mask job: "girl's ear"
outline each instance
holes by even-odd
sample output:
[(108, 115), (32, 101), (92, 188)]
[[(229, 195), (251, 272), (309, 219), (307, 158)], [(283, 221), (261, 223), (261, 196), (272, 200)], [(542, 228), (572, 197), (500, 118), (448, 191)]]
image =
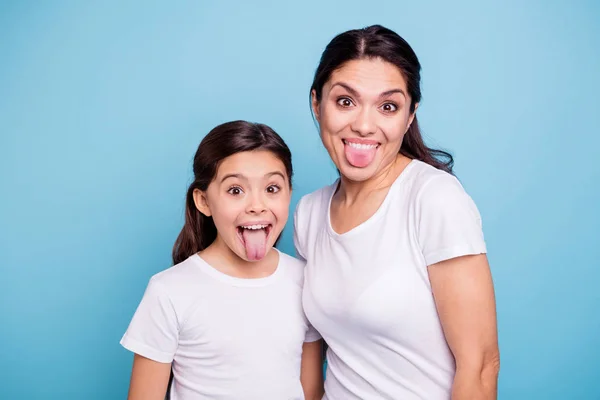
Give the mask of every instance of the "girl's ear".
[(210, 207), (209, 207), (206, 195), (206, 192), (204, 192), (198, 189), (194, 189), (193, 193), (193, 197), (195, 205), (198, 211), (207, 217), (210, 217), (211, 215)]

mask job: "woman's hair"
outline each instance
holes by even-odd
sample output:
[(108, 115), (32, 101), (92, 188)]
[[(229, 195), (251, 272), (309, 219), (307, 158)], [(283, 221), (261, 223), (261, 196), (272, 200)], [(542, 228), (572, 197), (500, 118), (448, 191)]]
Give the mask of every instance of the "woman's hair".
[(283, 163), (291, 186), (291, 181), (293, 172), (292, 165), (291, 152), (281, 137), (272, 129), (264, 124), (252, 123), (244, 121), (232, 121), (218, 126), (211, 130), (202, 140), (194, 157), (193, 164), (194, 181), (190, 185), (186, 195), (185, 210), (185, 223), (175, 242), (172, 253), (173, 263), (178, 264), (194, 254), (206, 248), (216, 239), (217, 233), (212, 217), (208, 217), (199, 212), (195, 204), (193, 196), (194, 190), (206, 191), (209, 185), (215, 177), (220, 163), (228, 157), (241, 152), (260, 150), (269, 151)]
[[(394, 65), (399, 69), (406, 81), (408, 92), (411, 98), (410, 113), (414, 113), (416, 104), (421, 101), (420, 76), (421, 66), (417, 57), (410, 45), (401, 37), (391, 30), (379, 25), (374, 25), (362, 29), (350, 30), (336, 36), (325, 48), (314, 76), (311, 92), (315, 91), (317, 101), (321, 102), (323, 85), (330, 79), (332, 73), (349, 61), (363, 59), (381, 59)], [(400, 153), (412, 159), (417, 159), (452, 174), (453, 157), (445, 151), (432, 149), (426, 146), (421, 135), (416, 115), (404, 138), (400, 149)]]

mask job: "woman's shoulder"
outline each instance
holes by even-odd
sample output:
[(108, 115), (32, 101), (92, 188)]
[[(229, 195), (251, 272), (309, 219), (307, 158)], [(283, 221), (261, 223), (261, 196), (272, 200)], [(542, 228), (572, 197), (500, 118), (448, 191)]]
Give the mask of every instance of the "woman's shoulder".
[(411, 169), (411, 176), (414, 181), (419, 184), (424, 185), (428, 183), (433, 180), (450, 181), (456, 180), (456, 177), (452, 174), (419, 160), (413, 160), (410, 165)]
[(297, 207), (296, 206), (297, 213), (310, 212), (315, 211), (321, 209), (327, 209), (331, 197), (340, 179), (329, 185), (320, 188), (302, 196), (299, 201)]
[(413, 160), (410, 165), (409, 176), (406, 183), (410, 185), (412, 194), (415, 199), (430, 198), (437, 198), (443, 201), (443, 197), (449, 193), (464, 190), (459, 180), (452, 174), (434, 167), (424, 162), (417, 160)]
[(479, 213), (476, 205), (457, 177), (452, 174), (419, 161), (415, 166), (416, 167), (412, 174), (412, 188), (409, 202), (412, 203), (416, 212), (425, 212), (433, 215), (452, 214), (459, 214), (464, 211), (474, 215), (478, 221), (480, 218)]

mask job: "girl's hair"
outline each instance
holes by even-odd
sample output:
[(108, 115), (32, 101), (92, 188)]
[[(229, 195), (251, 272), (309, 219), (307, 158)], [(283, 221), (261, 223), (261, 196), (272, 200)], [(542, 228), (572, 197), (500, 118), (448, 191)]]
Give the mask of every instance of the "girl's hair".
[(252, 123), (244, 121), (232, 121), (218, 126), (211, 130), (202, 140), (194, 157), (193, 164), (194, 181), (190, 185), (186, 195), (185, 210), (185, 223), (175, 242), (172, 253), (173, 263), (178, 264), (194, 254), (206, 248), (216, 239), (217, 231), (212, 218), (204, 215), (198, 211), (195, 205), (193, 195), (194, 190), (206, 191), (209, 185), (215, 177), (220, 163), (229, 156), (242, 152), (260, 150), (272, 152), (284, 165), (291, 186), (293, 170), (292, 165), (291, 152), (281, 137), (272, 129), (264, 124)]
[[(417, 57), (410, 45), (401, 37), (391, 30), (379, 25), (374, 25), (362, 29), (350, 30), (338, 35), (328, 44), (323, 53), (315, 73), (311, 91), (315, 91), (317, 101), (321, 102), (323, 85), (330, 79), (332, 73), (347, 62), (354, 60), (379, 58), (396, 66), (401, 72), (406, 81), (408, 91), (411, 98), (410, 113), (414, 112), (416, 104), (421, 101), (420, 78), (421, 67)], [(417, 159), (452, 174), (453, 162), (453, 157), (445, 151), (432, 149), (424, 145), (416, 115), (404, 138), (400, 149), (400, 153), (412, 159)]]

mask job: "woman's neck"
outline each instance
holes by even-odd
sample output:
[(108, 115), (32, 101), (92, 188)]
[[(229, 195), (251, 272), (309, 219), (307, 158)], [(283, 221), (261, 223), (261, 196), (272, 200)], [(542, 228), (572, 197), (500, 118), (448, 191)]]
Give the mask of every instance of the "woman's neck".
[(364, 181), (352, 181), (342, 175), (340, 179), (340, 184), (335, 195), (339, 201), (347, 205), (351, 205), (361, 200), (378, 191), (389, 188), (396, 180), (402, 172), (411, 161), (408, 157), (399, 154), (390, 164), (383, 168), (374, 176)]

